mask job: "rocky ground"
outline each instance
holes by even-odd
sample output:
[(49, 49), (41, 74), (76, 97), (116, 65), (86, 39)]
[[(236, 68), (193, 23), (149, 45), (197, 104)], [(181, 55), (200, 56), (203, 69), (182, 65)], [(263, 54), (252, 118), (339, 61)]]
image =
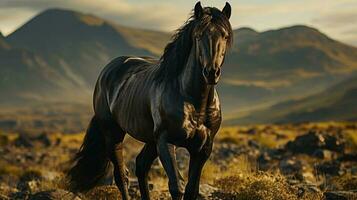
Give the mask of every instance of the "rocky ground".
[[(271, 125), (263, 125), (222, 128), (215, 141), (214, 150), (210, 159), (204, 168), (200, 190), (200, 199), (236, 199), (240, 200), (301, 199), (329, 199), (357, 199), (357, 123), (314, 123)], [(110, 173), (100, 186), (85, 194), (74, 194), (66, 190), (64, 175), (65, 170), (68, 169), (70, 159), (78, 149), (84, 134), (36, 133), (30, 133), (22, 130), (17, 133), (0, 133), (0, 199), (121, 199), (116, 187), (112, 185), (112, 179)], [(150, 181), (151, 195), (153, 199), (169, 199), (165, 174), (159, 162), (155, 161), (150, 174)], [(127, 163), (131, 176), (135, 168), (135, 157), (142, 145), (128, 137), (125, 142)], [(180, 169), (184, 176), (187, 174), (188, 154), (185, 149), (178, 149), (177, 154)], [(130, 193), (133, 199), (139, 199), (138, 186), (134, 175), (130, 179)]]

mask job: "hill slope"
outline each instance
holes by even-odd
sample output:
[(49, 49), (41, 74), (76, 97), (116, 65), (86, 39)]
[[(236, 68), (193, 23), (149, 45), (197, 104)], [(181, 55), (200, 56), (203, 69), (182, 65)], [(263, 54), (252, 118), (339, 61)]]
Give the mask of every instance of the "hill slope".
[[(226, 120), (227, 119), (236, 117), (236, 113), (244, 110), (249, 113), (253, 108), (264, 107), (292, 98), (303, 97), (321, 91), (342, 80), (357, 69), (357, 49), (333, 40), (315, 29), (305, 26), (294, 26), (281, 29), (268, 31), (260, 33), (250, 28), (243, 28), (234, 30), (234, 43), (233, 47), (227, 56), (223, 71), (222, 82), (218, 85)], [(58, 99), (70, 102), (77, 102), (79, 96), (90, 104), (90, 95), (100, 69), (113, 58), (122, 55), (140, 55), (159, 56), (170, 37), (169, 33), (125, 27), (92, 15), (67, 10), (51, 9), (43, 12), (36, 16), (13, 33), (6, 37), (0, 44), (3, 48), (24, 52), (35, 57), (21, 59), (17, 65), (24, 65), (25, 60), (36, 60), (40, 62), (30, 61), (40, 74), (33, 73), (33, 77), (26, 78), (29, 72), (24, 69), (16, 70), (7, 64), (7, 70), (14, 70), (10, 72), (6, 72), (10, 78), (4, 88), (8, 85), (18, 85), (16, 76), (23, 76), (23, 84), (30, 83), (38, 76), (38, 80), (42, 83), (30, 88), (15, 88), (10, 90), (18, 94), (24, 91), (36, 95), (40, 90), (42, 94), (67, 89), (56, 93), (61, 94)], [(3, 54), (2, 62), (11, 63), (11, 58)], [(50, 71), (52, 74), (40, 75), (41, 71)], [(52, 84), (56, 85), (57, 89), (46, 86)], [(7, 94), (16, 98), (12, 92)], [(12, 56), (21, 58), (21, 54)], [(2, 64), (0, 70), (3, 70)], [(8, 101), (4, 99), (0, 101)]]
[(276, 104), (269, 108), (264, 110), (258, 111), (240, 119), (234, 119), (227, 123), (271, 123), (294, 122), (319, 121), (338, 120), (357, 120), (357, 75), (351, 78), (333, 86), (322, 92), (299, 100), (292, 100)]
[(161, 41), (170, 36), (168, 34), (159, 32), (128, 28), (116, 25), (97, 17), (72, 11), (56, 9), (51, 9), (41, 13), (7, 37), (8, 43), (15, 47), (28, 49), (42, 56), (63, 75), (82, 86), (92, 87), (101, 68), (112, 59), (120, 55), (156, 55), (164, 45)]
[[(295, 26), (291, 27), (259, 33), (251, 29), (246, 28), (235, 30), (235, 42), (233, 48), (227, 58), (223, 73), (224, 77), (223, 81), (232, 88), (236, 88), (237, 93), (232, 93), (230, 89), (224, 92), (233, 99), (242, 103), (237, 105), (239, 111), (239, 106), (246, 106), (250, 107), (255, 104), (262, 104), (268, 102), (275, 102), (285, 100), (294, 97), (301, 97), (321, 91), (347, 77), (352, 72), (357, 71), (357, 48), (346, 45), (332, 39), (315, 29), (305, 26)], [(248, 95), (255, 92), (254, 96)], [(249, 90), (247, 93), (243, 91)]]

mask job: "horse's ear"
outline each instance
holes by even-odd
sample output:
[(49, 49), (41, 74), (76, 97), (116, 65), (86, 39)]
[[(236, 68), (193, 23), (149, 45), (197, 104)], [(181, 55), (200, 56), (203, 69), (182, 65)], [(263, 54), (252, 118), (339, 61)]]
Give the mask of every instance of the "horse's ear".
[(194, 14), (196, 19), (198, 19), (202, 17), (203, 13), (203, 9), (200, 1), (198, 2), (197, 2), (194, 8)]
[(231, 16), (231, 6), (227, 1), (225, 5), (226, 6), (222, 9), (222, 13), (229, 19)]

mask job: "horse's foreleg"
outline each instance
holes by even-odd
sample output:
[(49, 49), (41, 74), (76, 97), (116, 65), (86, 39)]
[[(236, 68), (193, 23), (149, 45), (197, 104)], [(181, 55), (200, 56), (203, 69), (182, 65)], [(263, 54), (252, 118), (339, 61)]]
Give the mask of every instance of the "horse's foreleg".
[(200, 179), (202, 171), (204, 165), (208, 159), (212, 151), (212, 143), (211, 138), (206, 138), (209, 136), (205, 137), (203, 137), (207, 139), (201, 149), (198, 147), (189, 149), (190, 155), (190, 160), (188, 176), (188, 182), (186, 186), (184, 196), (184, 200), (190, 200), (197, 199), (199, 193), (199, 189)]
[(147, 143), (136, 158), (136, 170), (135, 172), (138, 179), (139, 186), (142, 200), (148, 200), (150, 199), (147, 176), (148, 178), (148, 173), (154, 160), (156, 159), (158, 155), (157, 153), (156, 144)]
[(167, 142), (167, 133), (163, 133), (159, 138), (158, 140), (157, 147), (158, 154), (161, 162), (165, 170), (169, 180), (169, 190), (173, 200), (180, 200), (182, 199), (184, 186), (183, 185), (183, 181), (178, 169), (175, 157), (175, 148)]

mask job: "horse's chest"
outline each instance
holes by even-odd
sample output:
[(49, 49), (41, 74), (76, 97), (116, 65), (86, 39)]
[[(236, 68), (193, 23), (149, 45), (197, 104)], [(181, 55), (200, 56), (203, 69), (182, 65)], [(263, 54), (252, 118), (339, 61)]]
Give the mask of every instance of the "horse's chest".
[(218, 108), (216, 109), (211, 109), (197, 110), (193, 105), (189, 103), (185, 103), (184, 105), (183, 112), (183, 116), (182, 127), (188, 135), (188, 137), (193, 137), (197, 129), (198, 128), (203, 125), (206, 125), (206, 123), (211, 121), (212, 120), (214, 121), (220, 117), (218, 114)]
[(193, 134), (195, 130), (199, 125), (200, 121), (198, 118), (197, 112), (192, 104), (185, 103), (183, 109), (183, 116), (182, 127), (188, 135), (189, 135)]

